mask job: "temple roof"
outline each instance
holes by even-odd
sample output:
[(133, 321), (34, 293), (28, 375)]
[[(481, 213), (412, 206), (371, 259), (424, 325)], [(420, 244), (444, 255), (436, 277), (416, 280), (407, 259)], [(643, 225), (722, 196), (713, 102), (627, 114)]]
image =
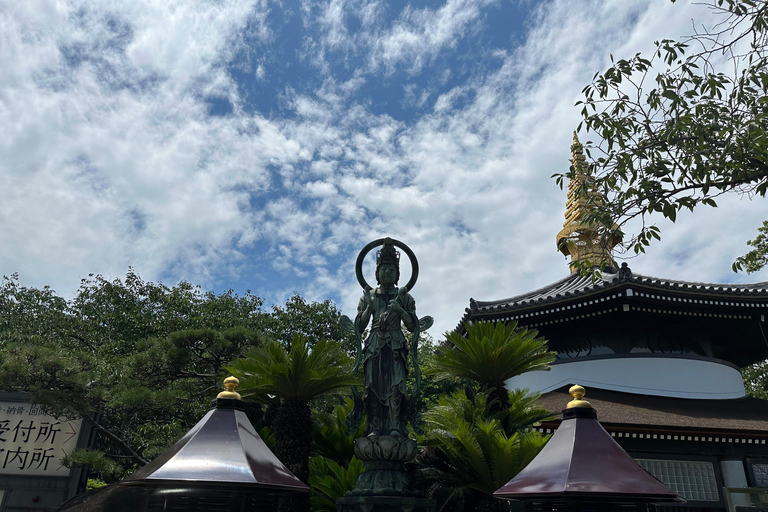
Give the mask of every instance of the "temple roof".
[(594, 278), (574, 273), (558, 281), (538, 289), (505, 299), (490, 301), (477, 301), (470, 298), (470, 307), (465, 310), (465, 314), (459, 326), (460, 331), (464, 323), (476, 317), (499, 316), (519, 310), (549, 306), (583, 297), (587, 297), (634, 286), (640, 288), (670, 291), (689, 296), (704, 297), (731, 298), (735, 299), (768, 298), (768, 282), (736, 284), (693, 282), (650, 276), (634, 273), (624, 263), (618, 271), (607, 269), (600, 277)]
[[(749, 397), (727, 400), (678, 398), (637, 394), (590, 388), (589, 401), (598, 412), (601, 423), (609, 429), (614, 425), (631, 425), (635, 427), (663, 427), (667, 429), (681, 428), (712, 432), (720, 431), (728, 435), (736, 435), (738, 431), (755, 431), (750, 435), (768, 438), (768, 401)], [(559, 411), (564, 401), (569, 398), (567, 386), (542, 395), (538, 404), (551, 411)]]

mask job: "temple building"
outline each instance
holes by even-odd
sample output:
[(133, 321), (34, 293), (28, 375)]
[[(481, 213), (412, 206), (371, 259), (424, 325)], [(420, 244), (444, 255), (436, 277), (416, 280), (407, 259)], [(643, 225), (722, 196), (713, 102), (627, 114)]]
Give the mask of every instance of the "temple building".
[[(636, 273), (624, 263), (620, 268), (610, 264), (597, 280), (574, 271), (559, 281), (530, 292), (502, 300), (478, 301), (472, 299), (459, 325), (460, 332), (469, 321), (518, 322), (519, 326), (538, 330), (558, 355), (549, 372), (532, 372), (509, 380), (507, 386), (542, 393), (541, 403), (549, 410), (559, 411), (571, 384), (584, 385), (605, 429), (644, 468), (688, 501), (684, 504), (665, 505), (659, 509), (684, 508), (711, 511), (751, 507), (765, 499), (764, 508), (768, 508), (768, 496), (747, 489), (768, 487), (768, 402), (746, 396), (740, 368), (768, 358), (768, 327), (765, 322), (768, 311), (768, 282), (749, 284), (713, 284), (654, 277)], [(615, 236), (602, 243), (598, 228), (582, 221), (584, 209), (599, 204), (599, 198), (584, 200), (576, 191), (588, 176), (582, 147), (574, 133), (571, 159), (577, 174), (569, 185), (566, 221), (557, 238), (557, 248), (576, 261), (585, 260), (593, 264), (611, 260), (611, 250), (619, 241)], [(552, 432), (560, 424), (560, 419), (542, 425), (543, 432)]]

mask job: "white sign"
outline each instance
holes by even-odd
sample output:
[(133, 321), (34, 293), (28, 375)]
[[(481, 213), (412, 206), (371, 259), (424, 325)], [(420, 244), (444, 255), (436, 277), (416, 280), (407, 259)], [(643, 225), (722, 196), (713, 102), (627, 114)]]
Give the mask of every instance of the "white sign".
[(67, 421), (43, 414), (38, 405), (21, 402), (0, 402), (0, 475), (68, 476), (71, 470), (61, 465), (61, 459), (67, 454), (72, 452), (76, 446), (82, 422), (82, 419)]

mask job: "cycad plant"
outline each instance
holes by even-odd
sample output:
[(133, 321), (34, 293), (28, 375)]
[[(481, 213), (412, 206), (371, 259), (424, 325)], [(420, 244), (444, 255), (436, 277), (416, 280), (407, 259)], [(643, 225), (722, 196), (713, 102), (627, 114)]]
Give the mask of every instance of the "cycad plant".
[(498, 402), (498, 407), (503, 410), (509, 408), (510, 402), (504, 384), (508, 379), (530, 371), (548, 371), (556, 353), (547, 350), (546, 340), (538, 336), (538, 330), (517, 329), (517, 321), (507, 322), (484, 322), (468, 323), (466, 327), (467, 333), (466, 337), (455, 331), (446, 335), (448, 343), (438, 348), (438, 353), (435, 358), (435, 367), (427, 371), (437, 378), (459, 377), (472, 380), (479, 385), (480, 391), (490, 393), (489, 398)]
[(313, 411), (313, 432), (312, 455), (330, 459), (341, 465), (347, 464), (354, 455), (354, 447), (355, 439), (363, 436), (365, 426), (362, 422), (354, 432), (348, 432), (348, 426), (345, 421), (353, 408), (353, 400), (348, 398), (344, 405), (337, 405), (332, 412)]
[(312, 491), (310, 499), (313, 512), (337, 512), (336, 500), (346, 495), (346, 493), (354, 488), (357, 478), (364, 470), (363, 462), (353, 456), (347, 464), (340, 464), (331, 459), (320, 456), (315, 456), (310, 459), (310, 484)]
[[(537, 455), (548, 439), (536, 432), (517, 431), (508, 435), (503, 427), (503, 419), (515, 408), (500, 410), (488, 393), (481, 392), (469, 397), (461, 393), (440, 399), (437, 405), (425, 413), (426, 435), (419, 442), (428, 448), (419, 458), (421, 476), (429, 485), (430, 495), (438, 501), (439, 510), (506, 510), (506, 505), (493, 498), (492, 494), (516, 475)], [(511, 401), (516, 402), (522, 395), (515, 394), (510, 397)]]
[[(310, 401), (320, 396), (337, 393), (350, 386), (359, 384), (359, 377), (352, 373), (352, 361), (336, 343), (320, 340), (311, 349), (305, 337), (294, 333), (289, 352), (280, 343), (269, 341), (247, 353), (244, 358), (234, 361), (227, 369), (240, 380), (239, 392), (246, 398), (252, 398), (269, 405), (276, 397), (281, 401), (273, 422), (275, 441), (275, 454), (302, 482), (309, 482), (309, 460), (312, 437), (312, 422)], [(308, 507), (297, 503), (299, 509)]]

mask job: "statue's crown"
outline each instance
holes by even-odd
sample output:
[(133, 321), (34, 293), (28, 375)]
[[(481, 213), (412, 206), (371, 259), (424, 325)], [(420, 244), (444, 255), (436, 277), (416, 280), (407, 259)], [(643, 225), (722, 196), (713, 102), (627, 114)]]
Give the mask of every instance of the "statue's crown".
[(391, 238), (386, 238), (383, 243), (382, 247), (376, 254), (376, 259), (377, 267), (385, 263), (389, 263), (399, 265), (400, 252), (396, 250)]

